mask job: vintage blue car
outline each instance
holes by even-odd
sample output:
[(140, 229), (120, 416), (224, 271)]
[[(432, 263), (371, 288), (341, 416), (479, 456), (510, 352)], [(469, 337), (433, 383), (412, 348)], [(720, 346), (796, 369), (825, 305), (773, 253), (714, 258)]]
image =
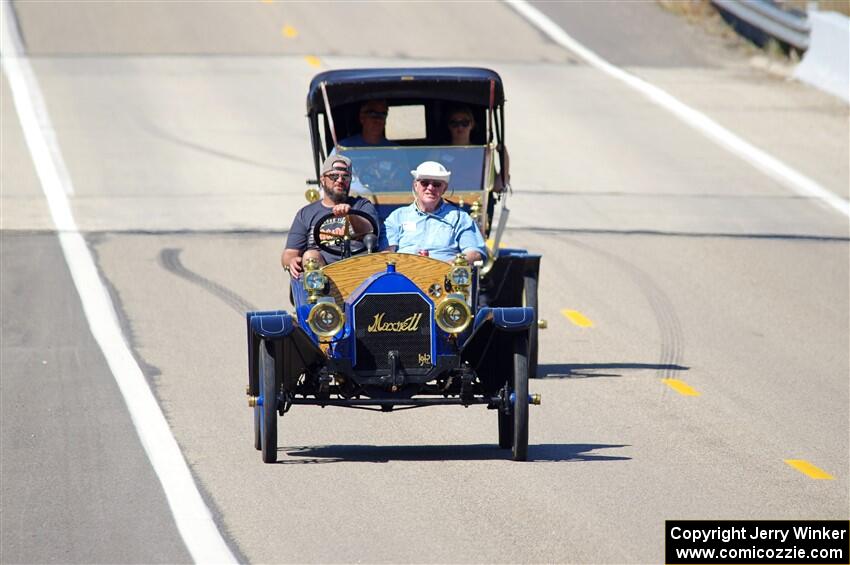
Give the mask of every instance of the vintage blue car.
[[(498, 446), (511, 449), (514, 460), (527, 460), (529, 406), (540, 402), (539, 396), (529, 394), (529, 377), (537, 371), (537, 329), (545, 325), (537, 316), (537, 283), (541, 256), (518, 249), (500, 249), (499, 240), (509, 213), (504, 202), (509, 191), (504, 136), (504, 93), (501, 78), (493, 70), (477, 68), (415, 68), (393, 69), (337, 70), (318, 74), (312, 81), (306, 101), (316, 177), (318, 184), (320, 164), (332, 150), (350, 157), (353, 163), (352, 190), (372, 200), (383, 220), (394, 209), (412, 202), (410, 171), (426, 159), (442, 162), (453, 172), (449, 198), (475, 218), (492, 252), (484, 263), (470, 265), (461, 254), (451, 263), (420, 255), (376, 252), (374, 243), (380, 227), (373, 219), (371, 233), (354, 233), (346, 219), (345, 229), (326, 232), (317, 224), (313, 238), (341, 260), (322, 267), (308, 260), (302, 277), (290, 280), (293, 310), (247, 312), (249, 406), (254, 410), (254, 442), (266, 464), (277, 461), (278, 420), (295, 405), (355, 407), (390, 412), (397, 407), (480, 404), (498, 412)], [(387, 99), (393, 131), (386, 131), (394, 146), (345, 147), (337, 142), (357, 132), (359, 104), (375, 98)], [(467, 146), (448, 145), (445, 128), (448, 109), (459, 103), (472, 110), (480, 127)], [(309, 188), (308, 200), (319, 198), (316, 188)], [(491, 234), (494, 215), (499, 218)]]

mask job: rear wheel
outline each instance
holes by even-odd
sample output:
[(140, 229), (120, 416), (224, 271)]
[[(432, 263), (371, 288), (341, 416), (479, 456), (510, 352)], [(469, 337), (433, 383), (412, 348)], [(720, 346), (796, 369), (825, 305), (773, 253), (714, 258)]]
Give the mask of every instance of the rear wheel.
[(529, 413), (528, 390), (528, 341), (523, 333), (518, 335), (514, 342), (513, 365), (513, 374), (514, 386), (513, 391), (515, 400), (513, 404), (513, 431), (512, 452), (514, 461), (526, 461), (528, 451), (528, 433)]
[(278, 389), (275, 371), (275, 359), (268, 353), (265, 342), (260, 346), (260, 367), (261, 389), (263, 397), (260, 420), (261, 436), (260, 442), (263, 462), (268, 463), (273, 463), (277, 461), (277, 425), (278, 421), (277, 406), (277, 393)]
[(523, 298), (524, 306), (534, 308), (534, 319), (530, 327), (529, 334), (528, 373), (530, 378), (534, 378), (537, 376), (538, 358), (538, 320), (539, 316), (538, 305), (538, 282), (536, 278), (526, 275), (524, 278), (524, 287)]

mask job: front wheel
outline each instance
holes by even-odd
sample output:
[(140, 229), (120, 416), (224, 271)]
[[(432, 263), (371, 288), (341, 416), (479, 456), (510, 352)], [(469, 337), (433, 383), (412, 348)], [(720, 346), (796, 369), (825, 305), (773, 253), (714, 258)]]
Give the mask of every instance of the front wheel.
[(261, 443), (262, 458), (265, 463), (275, 463), (277, 459), (277, 426), (278, 422), (277, 405), (277, 394), (278, 390), (275, 367), (275, 359), (268, 353), (265, 342), (260, 347), (260, 358), (261, 388), (263, 399), (260, 412)]
[(529, 421), (528, 380), (529, 376), (528, 363), (528, 341), (525, 334), (518, 334), (514, 342), (513, 365), (513, 378), (514, 382), (513, 392), (514, 396), (513, 409), (513, 431), (512, 452), (514, 461), (527, 461), (528, 447), (528, 427)]

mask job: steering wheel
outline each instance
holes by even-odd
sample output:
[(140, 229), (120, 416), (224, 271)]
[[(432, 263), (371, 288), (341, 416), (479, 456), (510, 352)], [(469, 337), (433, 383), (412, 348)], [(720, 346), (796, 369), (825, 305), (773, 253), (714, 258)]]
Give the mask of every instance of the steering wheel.
[[(324, 214), (317, 222), (313, 230), (313, 240), (321, 250), (333, 255), (345, 258), (368, 251), (365, 245), (352, 250), (351, 240), (360, 241), (367, 235), (374, 234), (377, 239), (379, 235), (379, 228), (377, 222), (368, 214), (359, 210), (351, 209), (348, 214), (342, 217), (343, 225), (340, 233), (323, 229), (325, 224), (331, 219), (339, 219), (332, 213)], [(352, 230), (352, 226), (349, 216), (357, 216), (363, 218), (369, 222), (372, 231), (357, 232)]]

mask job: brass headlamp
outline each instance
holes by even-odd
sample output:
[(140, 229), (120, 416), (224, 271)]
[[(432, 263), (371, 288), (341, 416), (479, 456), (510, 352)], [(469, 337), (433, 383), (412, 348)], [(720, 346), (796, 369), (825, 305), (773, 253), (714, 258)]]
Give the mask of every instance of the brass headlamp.
[(453, 262), (453, 265), (449, 273), (448, 279), (452, 288), (465, 295), (468, 294), (468, 290), (472, 282), (472, 269), (464, 255), (460, 252)]
[(449, 294), (437, 307), (435, 313), (435, 322), (444, 331), (451, 334), (459, 334), (467, 328), (472, 320), (472, 314), (464, 296), (459, 294)]
[(343, 312), (331, 297), (320, 297), (318, 302), (311, 310), (307, 319), (308, 324), (313, 333), (322, 338), (328, 338), (332, 337), (340, 331), (344, 324), (345, 317)]
[(308, 202), (312, 203), (318, 201), (321, 197), (319, 190), (315, 187), (310, 186), (305, 192), (305, 198)]
[(303, 283), (308, 295), (307, 301), (311, 304), (315, 304), (320, 296), (324, 294), (324, 290), (327, 285), (327, 278), (321, 269), (317, 260), (311, 257), (304, 261)]

